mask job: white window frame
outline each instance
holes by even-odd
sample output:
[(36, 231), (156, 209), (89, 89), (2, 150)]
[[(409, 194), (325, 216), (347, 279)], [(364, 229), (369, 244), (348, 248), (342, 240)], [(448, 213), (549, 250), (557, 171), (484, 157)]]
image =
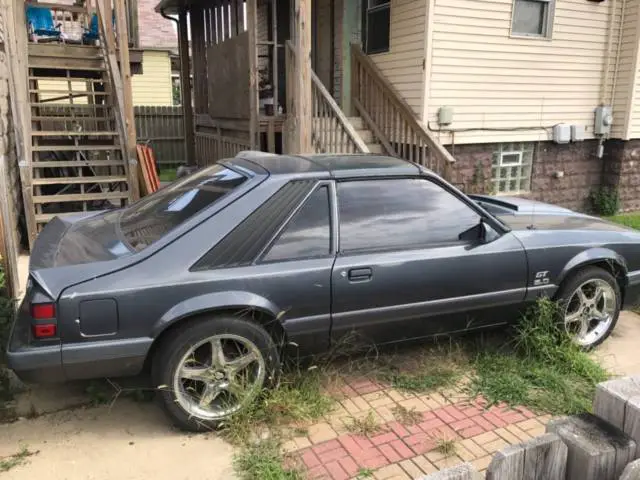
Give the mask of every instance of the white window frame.
[(516, 5), (520, 0), (513, 0), (512, 7), (512, 15), (510, 29), (510, 36), (518, 38), (527, 38), (536, 39), (551, 40), (555, 14), (555, 6), (556, 0), (527, 0), (545, 4), (547, 4), (546, 13), (543, 26), (543, 32), (540, 34), (527, 33), (514, 31), (515, 14), (516, 10)]
[[(516, 195), (530, 192), (533, 169), (533, 162), (535, 150), (535, 143), (522, 142), (516, 143), (499, 144), (497, 151), (494, 152), (492, 164), (492, 174), (491, 179), (494, 195)], [(517, 181), (517, 189), (511, 189), (510, 185), (512, 181)], [(515, 156), (517, 156), (517, 161), (509, 160), (505, 160), (505, 157)], [(512, 168), (517, 168), (516, 176), (512, 175)], [(500, 190), (500, 184), (504, 182), (505, 188)], [(526, 182), (526, 188), (522, 188), (523, 181)]]

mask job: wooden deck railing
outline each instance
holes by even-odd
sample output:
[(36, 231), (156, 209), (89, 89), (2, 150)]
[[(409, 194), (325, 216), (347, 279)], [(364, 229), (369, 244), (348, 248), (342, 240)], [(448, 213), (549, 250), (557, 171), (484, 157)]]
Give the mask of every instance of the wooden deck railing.
[[(311, 137), (315, 153), (370, 153), (366, 144), (342, 111), (317, 75), (312, 70), (311, 74), (312, 88), (312, 128)], [(291, 66), (295, 60), (295, 54), (292, 44), (287, 40), (286, 47), (287, 83), (287, 100), (288, 112), (291, 112), (292, 90), (294, 85)]]
[(423, 165), (446, 178), (455, 160), (439, 141), (419, 122), (411, 108), (368, 56), (363, 53), (359, 46), (353, 44), (351, 49), (352, 67), (352, 102), (355, 109), (380, 143), (387, 154), (398, 157)]

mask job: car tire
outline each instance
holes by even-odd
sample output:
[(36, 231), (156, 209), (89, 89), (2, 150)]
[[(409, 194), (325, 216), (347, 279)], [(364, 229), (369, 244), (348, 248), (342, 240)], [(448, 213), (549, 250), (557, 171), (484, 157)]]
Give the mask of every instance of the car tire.
[[(280, 366), (279, 352), (275, 341), (261, 325), (234, 316), (214, 316), (185, 324), (162, 343), (153, 358), (151, 368), (152, 380), (162, 407), (176, 426), (187, 431), (209, 431), (218, 427), (232, 415), (245, 408), (258, 396), (263, 389), (276, 384)], [(225, 369), (236, 360), (234, 369), (247, 359), (256, 361), (246, 366), (242, 374), (246, 386), (239, 387), (238, 373), (232, 374)], [(213, 352), (223, 350), (222, 358)], [(209, 398), (214, 398), (213, 402), (204, 405)], [(241, 387), (242, 394), (237, 394)]]
[[(569, 276), (562, 284), (556, 296), (562, 312), (562, 323), (577, 344), (586, 350), (592, 349), (604, 342), (615, 328), (621, 308), (621, 293), (620, 288), (614, 276), (606, 270), (595, 266), (584, 268)], [(603, 313), (598, 309), (607, 310), (607, 320), (589, 320), (589, 316)], [(604, 292), (600, 300), (590, 296), (591, 291), (598, 291), (597, 288)], [(586, 302), (582, 303), (578, 289), (582, 290)], [(596, 327), (587, 327), (595, 321), (600, 322)], [(572, 334), (577, 323), (579, 331), (577, 334)]]

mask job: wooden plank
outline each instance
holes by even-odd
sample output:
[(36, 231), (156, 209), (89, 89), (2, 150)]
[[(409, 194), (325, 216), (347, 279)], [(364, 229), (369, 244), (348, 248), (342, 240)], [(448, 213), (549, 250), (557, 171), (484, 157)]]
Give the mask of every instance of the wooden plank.
[(557, 434), (568, 447), (566, 480), (617, 480), (625, 467), (634, 457), (636, 449), (636, 443), (623, 432), (590, 413), (571, 417), (565, 417), (552, 420), (547, 426), (547, 431)]
[(88, 161), (78, 160), (68, 161), (42, 161), (32, 162), (33, 169), (40, 168), (71, 168), (94, 167), (124, 167), (124, 166), (121, 160), (92, 160)]
[(293, 15), (292, 36), (295, 55), (294, 93), (293, 102), (295, 122), (294, 131), (294, 141), (297, 147), (295, 153), (303, 153), (312, 152), (311, 131), (312, 102), (311, 81), (311, 40), (312, 10), (311, 0), (293, 0)]
[(547, 433), (538, 437), (536, 437), (524, 443), (524, 467), (522, 480), (537, 480), (541, 479), (550, 480), (565, 480), (566, 476), (566, 471), (568, 450), (566, 445), (562, 441), (556, 434)]
[(6, 19), (4, 23), (5, 32), (5, 51), (7, 56), (9, 69), (11, 73), (8, 78), (12, 115), (20, 177), (21, 181), (29, 248), (32, 248), (37, 232), (37, 226), (35, 222), (35, 210), (32, 198), (32, 187), (31, 182), (32, 176), (31, 167), (32, 157), (30, 132), (30, 111), (28, 107), (27, 79), (28, 75), (28, 69), (26, 64), (28, 44), (27, 40), (25, 12), (20, 3), (7, 0), (2, 0), (2, 13)]
[(257, 0), (246, 0), (246, 6), (248, 41), (249, 90), (249, 130), (251, 149), (259, 150), (258, 124), (259, 120), (259, 103), (258, 80), (259, 76), (258, 65), (258, 55), (256, 42), (258, 37), (257, 26)]
[(196, 165), (195, 144), (195, 134), (190, 73), (190, 61), (188, 31), (187, 20), (187, 11), (182, 11), (179, 16), (179, 38), (180, 60), (180, 71), (181, 85), (182, 105), (184, 136), (184, 140), (185, 160), (188, 165)]
[[(133, 106), (131, 75), (128, 42), (128, 37), (127, 24), (123, 0), (115, 0), (115, 13), (116, 19), (118, 56), (120, 61), (119, 70), (122, 77), (123, 97), (122, 108), (124, 108), (123, 117), (124, 117), (126, 133), (126, 148), (128, 155), (128, 170), (131, 185), (130, 190), (133, 202), (139, 198), (137, 174), (136, 136)], [(118, 70), (113, 70), (114, 76)]]
[(23, 4), (30, 6), (34, 6), (40, 8), (47, 8), (52, 10), (65, 12), (78, 13), (82, 14), (86, 13), (86, 8), (81, 6), (73, 5), (69, 5), (57, 3), (43, 2), (27, 1)]
[(81, 184), (104, 183), (127, 182), (127, 177), (122, 175), (118, 176), (110, 175), (108, 176), (73, 177), (47, 178), (40, 178), (32, 180), (34, 185), (45, 185), (68, 184)]
[(128, 198), (128, 192), (99, 192), (97, 193), (71, 194), (49, 195), (34, 196), (34, 203), (44, 204), (48, 203), (69, 202), (100, 200), (115, 200)]
[(525, 450), (523, 445), (511, 445), (496, 453), (493, 458), (487, 469), (487, 480), (497, 480), (522, 479), (524, 472)]
[(83, 131), (79, 132), (75, 131), (70, 131), (61, 130), (57, 131), (32, 131), (32, 136), (45, 137), (57, 137), (64, 136), (62, 137), (85, 136), (93, 136), (95, 137), (100, 136), (104, 137), (115, 136), (119, 134), (117, 132), (109, 131)]
[[(121, 146), (115, 145), (37, 145), (33, 147), (33, 151), (54, 152), (69, 151), (67, 152), (76, 151), (119, 151)], [(125, 164), (121, 162), (121, 166)]]

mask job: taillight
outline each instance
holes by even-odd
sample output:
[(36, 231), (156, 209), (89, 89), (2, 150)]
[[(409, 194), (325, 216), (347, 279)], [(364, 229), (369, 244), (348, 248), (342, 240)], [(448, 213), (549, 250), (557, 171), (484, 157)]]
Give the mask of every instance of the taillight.
[(31, 315), (33, 319), (38, 320), (50, 319), (55, 318), (56, 314), (55, 303), (43, 303), (41, 304), (31, 304)]
[(38, 339), (55, 337), (57, 333), (56, 310), (55, 303), (39, 303), (31, 305), (31, 317), (34, 322), (32, 325), (33, 336)]

